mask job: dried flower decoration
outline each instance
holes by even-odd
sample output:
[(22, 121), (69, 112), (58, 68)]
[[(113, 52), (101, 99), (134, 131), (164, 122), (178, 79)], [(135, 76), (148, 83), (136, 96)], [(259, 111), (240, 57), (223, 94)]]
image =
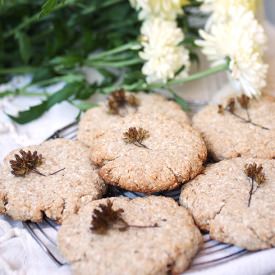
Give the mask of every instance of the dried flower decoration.
[(114, 91), (110, 96), (112, 98), (120, 105), (126, 104), (127, 100), (126, 102), (126, 95), (124, 90), (116, 90), (118, 91)]
[[(10, 160), (11, 172), (14, 175), (19, 177), (23, 177), (32, 172), (36, 173), (42, 176), (47, 176), (36, 169), (42, 164), (43, 160), (43, 156), (36, 151), (33, 152), (29, 151), (27, 152), (23, 150), (19, 150), (20, 155), (16, 154), (14, 155), (15, 159), (16, 160)], [(54, 175), (64, 170), (66, 168), (62, 168), (48, 175)]]
[(138, 107), (140, 103), (138, 98), (135, 96), (131, 94), (132, 95), (128, 95), (127, 98), (127, 102), (130, 106), (134, 107)]
[(154, 228), (159, 226), (156, 222), (154, 225), (145, 226), (139, 225), (131, 225), (129, 224), (123, 219), (122, 214), (125, 211), (121, 208), (116, 209), (118, 210), (113, 209), (113, 205), (112, 201), (108, 200), (107, 199), (107, 204), (99, 204), (98, 208), (94, 209), (92, 215), (91, 225), (90, 230), (95, 233), (104, 235), (105, 234), (111, 229), (116, 229), (120, 231), (125, 231), (130, 228)]
[(150, 135), (148, 131), (142, 128), (130, 127), (127, 132), (124, 132), (123, 137), (124, 141), (127, 143), (131, 143), (139, 147), (142, 147), (148, 149), (148, 147), (142, 143), (145, 139), (149, 138)]
[(250, 99), (249, 97), (243, 94), (244, 95), (242, 95), (239, 97), (237, 97), (237, 100), (240, 105), (242, 109), (246, 110), (247, 118), (248, 123), (249, 121), (251, 122), (250, 114), (248, 108), (249, 110)]
[(250, 101), (250, 98), (247, 96), (243, 94), (239, 97), (237, 97), (237, 100), (240, 105), (243, 109), (248, 109)]
[[(241, 95), (240, 97), (234, 98), (230, 98), (225, 106), (225, 107), (221, 105), (218, 105), (218, 113), (223, 115), (225, 111), (229, 112), (232, 115), (239, 119), (245, 123), (248, 123), (252, 125), (260, 128), (265, 130), (269, 130), (269, 128), (263, 126), (256, 123), (252, 121), (249, 111), (250, 98), (249, 97), (245, 95)], [(236, 103), (239, 103), (240, 107), (246, 111), (246, 114), (247, 118), (241, 116), (236, 113)]]
[(31, 172), (34, 172), (40, 175), (45, 176), (45, 175), (38, 171), (37, 168), (38, 167), (42, 164), (42, 155), (40, 154), (38, 155), (37, 151), (32, 152), (30, 151), (27, 152), (23, 150), (19, 150), (20, 155), (16, 154), (14, 155), (15, 159), (16, 160), (10, 160), (11, 169), (12, 169), (11, 173), (16, 176), (20, 176), (23, 177)]
[(218, 113), (220, 114), (224, 114), (224, 109), (223, 105), (219, 104), (218, 107)]
[(125, 91), (123, 90), (119, 90), (114, 92), (109, 96), (108, 101), (108, 108), (109, 113), (119, 115), (121, 109), (126, 107), (128, 105), (136, 108), (139, 106), (139, 102), (138, 98), (133, 95), (126, 95)]
[(235, 110), (235, 99), (234, 98), (230, 98), (228, 101), (227, 105), (226, 106), (226, 110), (227, 110), (231, 113), (233, 114)]
[[(263, 170), (263, 166), (261, 165), (258, 166), (256, 163), (251, 163), (253, 164), (247, 164), (245, 165), (245, 169), (244, 171), (248, 178), (249, 177), (251, 180), (251, 187), (249, 193), (248, 207), (249, 207), (251, 203), (252, 195), (257, 191), (258, 187), (264, 183), (266, 179)], [(256, 183), (256, 186), (253, 185)]]

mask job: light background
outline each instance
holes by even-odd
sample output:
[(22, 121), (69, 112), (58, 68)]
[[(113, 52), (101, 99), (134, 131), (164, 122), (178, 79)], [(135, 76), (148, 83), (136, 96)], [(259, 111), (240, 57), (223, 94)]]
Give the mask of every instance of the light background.
[(265, 7), (265, 12), (266, 16), (270, 22), (272, 22), (275, 26), (275, 0), (266, 0), (264, 1)]

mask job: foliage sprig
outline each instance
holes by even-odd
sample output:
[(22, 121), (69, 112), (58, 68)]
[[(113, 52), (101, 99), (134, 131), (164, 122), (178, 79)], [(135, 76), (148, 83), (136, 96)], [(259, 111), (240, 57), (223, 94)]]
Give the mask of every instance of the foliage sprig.
[[(228, 62), (205, 71), (196, 73), (183, 79), (173, 79), (165, 83), (147, 83), (141, 69), (143, 62), (139, 56), (141, 45), (138, 39), (141, 22), (138, 19), (137, 13), (126, 0), (38, 0), (34, 1), (29, 0), (15, 1), (2, 1), (0, 12), (1, 22), (0, 65), (0, 83), (9, 81), (11, 76), (23, 74), (32, 74), (31, 83), (19, 89), (9, 90), (4, 93), (0, 93), (0, 97), (21, 95), (26, 96), (37, 96), (42, 97), (42, 102), (26, 110), (19, 112), (17, 116), (9, 117), (21, 125), (36, 119), (41, 116), (56, 104), (67, 101), (83, 111), (96, 105), (85, 101), (96, 93), (109, 94), (116, 90), (123, 89), (131, 92), (142, 91), (153, 92), (164, 88), (171, 92), (172, 86), (195, 80), (228, 69)], [(196, 46), (194, 42), (198, 37), (198, 28), (192, 26), (190, 18), (201, 17), (199, 10), (193, 11), (202, 3), (193, 0), (184, 8), (185, 14), (178, 23), (183, 30), (186, 38), (183, 42), (189, 51), (191, 60), (198, 60), (195, 52)], [(90, 67), (97, 70), (102, 76), (102, 80), (95, 83), (89, 83), (82, 67)], [(186, 110), (187, 103), (173, 91), (171, 96)], [(48, 94), (48, 89), (52, 85), (60, 82), (64, 84), (58, 91)], [(33, 92), (37, 87), (40, 92)]]
[(125, 108), (126, 106), (130, 106), (136, 108), (138, 107), (140, 103), (138, 98), (135, 96), (131, 94), (126, 94), (124, 90), (121, 89), (112, 93), (111, 94), (108, 99), (108, 107), (109, 113), (113, 114), (117, 114), (120, 115), (121, 113), (121, 109)]
[(257, 190), (259, 186), (260, 186), (264, 183), (266, 179), (265, 175), (263, 171), (263, 166), (261, 165), (257, 165), (256, 163), (252, 163), (250, 164), (246, 164), (244, 168), (244, 171), (247, 177), (250, 178), (251, 183), (251, 187), (249, 192), (248, 207), (250, 207), (252, 196)]
[(37, 170), (37, 166), (38, 168), (42, 163), (42, 155), (37, 153), (37, 150), (32, 153), (33, 152), (29, 151), (20, 150), (19, 152), (20, 154), (14, 154), (15, 160), (10, 160), (10, 165), (12, 170), (11, 173), (16, 176), (20, 176), (23, 177), (31, 172), (34, 172), (40, 175), (45, 176), (45, 175)]
[[(249, 108), (251, 100), (249, 97), (243, 94), (243, 95), (240, 96), (236, 98), (230, 98), (225, 106), (221, 105), (218, 105), (218, 113), (222, 115), (226, 112), (230, 113), (232, 115), (238, 119), (245, 123), (248, 123), (256, 127), (266, 130), (270, 130), (270, 129), (266, 127), (256, 123), (252, 120), (250, 115)], [(240, 108), (246, 111), (246, 118), (236, 113), (237, 105), (238, 103), (240, 107)]]
[(135, 145), (139, 147), (144, 147), (142, 148), (150, 149), (145, 145), (143, 143), (143, 141), (148, 138), (150, 137), (149, 131), (146, 130), (140, 127), (138, 128), (134, 127), (130, 127), (127, 131), (123, 133), (123, 138), (126, 143), (130, 143)]
[[(14, 157), (16, 159), (10, 160), (11, 173), (15, 176), (18, 177), (24, 177), (28, 174), (32, 172), (33, 172), (41, 176), (46, 176), (46, 175), (40, 172), (37, 168), (43, 164), (43, 156), (36, 151), (33, 152), (29, 151), (31, 150), (27, 151), (20, 149), (19, 154), (15, 154)], [(64, 170), (65, 170), (65, 167), (54, 172), (49, 174), (51, 176), (56, 174)]]
[(93, 210), (91, 223), (90, 230), (95, 233), (103, 235), (107, 234), (109, 230), (114, 229), (121, 231), (125, 231), (131, 228), (143, 229), (146, 228), (154, 228), (158, 227), (158, 224), (156, 223), (152, 225), (131, 225), (127, 222), (125, 220), (122, 215), (124, 211), (121, 207), (115, 210), (113, 207), (113, 203), (111, 200), (107, 200), (106, 204), (101, 203), (98, 207)]

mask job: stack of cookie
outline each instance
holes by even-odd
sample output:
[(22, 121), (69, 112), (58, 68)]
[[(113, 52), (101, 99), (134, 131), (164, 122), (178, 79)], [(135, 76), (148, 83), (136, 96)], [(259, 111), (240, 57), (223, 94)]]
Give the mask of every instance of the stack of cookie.
[(199, 133), (191, 127), (187, 116), (176, 103), (167, 100), (159, 95), (141, 93), (135, 96), (118, 90), (109, 97), (108, 102), (87, 112), (80, 121), (78, 139), (85, 144), (90, 147), (92, 163), (99, 168), (99, 174), (106, 183), (131, 191), (150, 193), (174, 189), (183, 183), (193, 178), (201, 172), (207, 154), (205, 145)]
[[(202, 244), (202, 237), (199, 229), (209, 231), (213, 239), (238, 245), (251, 250), (268, 248), (275, 246), (275, 181), (275, 102), (269, 99), (258, 101), (250, 100), (244, 96), (230, 100), (224, 105), (207, 107), (194, 117), (194, 128), (191, 127), (187, 116), (176, 103), (166, 100), (163, 96), (141, 93), (134, 95), (120, 90), (110, 95), (107, 101), (85, 113), (79, 124), (78, 141), (58, 139), (45, 142), (41, 145), (28, 147), (11, 152), (5, 159), (0, 174), (0, 212), (8, 215), (16, 220), (28, 220), (40, 222), (44, 215), (62, 224), (59, 234), (59, 249), (72, 266), (72, 270), (77, 274), (88, 274), (91, 269), (94, 274), (174, 274), (183, 272), (189, 265)], [(106, 194), (107, 185), (131, 191), (146, 193), (148, 197), (131, 200), (123, 197), (101, 198)], [(149, 195), (156, 192), (175, 189), (184, 183), (180, 197), (180, 207), (173, 199)], [(215, 163), (202, 168), (207, 156), (207, 149)]]
[(179, 202), (192, 213), (196, 223), (201, 229), (209, 231), (211, 238), (224, 242), (233, 244), (251, 250), (275, 247), (275, 122), (275, 98), (264, 98), (260, 100), (250, 99), (244, 95), (236, 98), (230, 98), (225, 104), (216, 106), (208, 106), (193, 117), (193, 126), (201, 132), (206, 143), (210, 155), (217, 163), (208, 165), (203, 173), (190, 182), (183, 186)]
[(48, 141), (36, 146), (32, 146), (13, 151), (5, 159), (1, 169), (0, 186), (0, 211), (16, 220), (40, 222), (44, 215), (62, 224), (59, 234), (59, 248), (68, 261), (72, 263), (72, 269), (79, 274), (86, 274), (90, 269), (96, 274), (119, 274), (123, 272), (138, 274), (180, 273), (186, 269), (202, 244), (202, 236), (188, 211), (169, 198), (153, 196), (131, 200), (124, 198), (113, 198), (101, 199), (105, 194), (108, 184), (123, 188), (127, 190), (148, 193), (175, 189), (183, 183), (193, 178), (201, 172), (207, 155), (206, 147), (199, 133), (191, 127), (187, 116), (178, 105), (158, 95), (139, 94), (135, 96), (120, 90), (110, 95), (107, 102), (89, 111), (82, 117), (79, 128), (78, 141), (59, 139)]

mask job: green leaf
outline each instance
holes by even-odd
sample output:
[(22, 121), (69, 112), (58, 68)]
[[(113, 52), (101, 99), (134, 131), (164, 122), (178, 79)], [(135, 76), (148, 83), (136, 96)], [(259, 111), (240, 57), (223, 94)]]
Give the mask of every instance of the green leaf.
[(62, 89), (55, 93), (51, 95), (45, 100), (40, 103), (40, 104), (30, 107), (28, 110), (19, 112), (18, 116), (16, 117), (9, 115), (10, 118), (16, 122), (20, 124), (24, 124), (34, 120), (38, 118), (53, 106), (56, 104), (68, 99), (75, 93), (80, 89), (83, 84), (83, 83), (79, 82), (75, 82), (75, 83), (68, 84)]
[(96, 40), (94, 36), (94, 35), (91, 30), (87, 28), (88, 29), (83, 29), (83, 34), (81, 38), (81, 39), (80, 43), (81, 42), (83, 46), (84, 53), (86, 53), (88, 54), (91, 48), (96, 44)]
[(98, 106), (97, 104), (89, 102), (79, 101), (75, 102), (74, 100), (73, 105), (76, 107), (81, 111), (84, 112), (88, 110), (97, 106)]
[(57, 0), (48, 0), (43, 4), (39, 17), (41, 17), (47, 15), (53, 11), (56, 6), (57, 6), (58, 2)]
[(10, 95), (14, 95), (15, 93), (11, 91), (5, 91), (0, 93), (0, 98), (3, 98)]
[(54, 77), (48, 78), (47, 79), (35, 82), (36, 81), (32, 81), (32, 85), (41, 86), (39, 87), (44, 87), (60, 82), (64, 82), (68, 84), (71, 83), (77, 82), (81, 82), (85, 80), (85, 79), (84, 75), (77, 73), (73, 73), (75, 74), (66, 74), (68, 75)]
[(27, 66), (19, 67), (18, 65), (17, 67), (7, 68), (0, 68), (0, 75), (11, 74), (21, 74), (32, 73), (36, 71), (37, 69), (38, 68)]
[(96, 91), (97, 85), (95, 82), (95, 84), (89, 85), (84, 85), (75, 93), (74, 98), (77, 99), (84, 100), (90, 98), (92, 94), (93, 95)]
[(183, 110), (188, 111), (190, 110), (188, 103), (182, 98), (175, 93), (173, 91), (173, 97), (176, 102), (181, 106)]
[(60, 56), (54, 57), (54, 58), (50, 60), (50, 64), (61, 66), (64, 68), (67, 67), (74, 67), (78, 65), (82, 62), (82, 58), (80, 56), (74, 55), (69, 55), (67, 56)]
[(43, 5), (41, 9), (41, 11), (39, 15), (40, 18), (49, 14), (55, 10), (57, 8), (68, 3), (69, 4), (76, 2), (76, 0), (47, 0)]
[(32, 54), (31, 43), (30, 39), (29, 38), (26, 33), (21, 32), (17, 32), (15, 36), (17, 40), (18, 41), (20, 54), (24, 63), (28, 63), (28, 62), (30, 59)]
[(33, 72), (32, 77), (32, 82), (35, 83), (35, 82), (40, 81), (46, 79), (50, 79), (52, 77), (51, 72), (49, 69), (50, 68), (44, 67), (40, 67), (38, 68)]

